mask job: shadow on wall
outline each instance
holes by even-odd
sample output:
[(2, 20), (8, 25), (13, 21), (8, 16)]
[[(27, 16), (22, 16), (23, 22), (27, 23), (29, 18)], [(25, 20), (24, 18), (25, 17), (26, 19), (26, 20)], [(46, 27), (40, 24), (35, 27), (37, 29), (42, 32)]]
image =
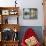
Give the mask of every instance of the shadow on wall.
[(43, 35), (42, 37), (43, 33), (42, 35), (43, 29), (42, 31), (42, 26), (22, 26), (20, 30), (19, 35), (20, 43), (22, 39), (24, 35), (24, 34), (28, 28), (32, 28), (36, 33), (38, 38), (41, 43), (43, 42)]

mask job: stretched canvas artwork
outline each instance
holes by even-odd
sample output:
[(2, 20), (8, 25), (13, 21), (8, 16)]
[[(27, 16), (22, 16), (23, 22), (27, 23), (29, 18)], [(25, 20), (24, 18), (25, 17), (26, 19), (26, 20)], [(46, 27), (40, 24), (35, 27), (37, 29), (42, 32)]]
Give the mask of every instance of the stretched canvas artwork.
[(37, 8), (23, 8), (23, 19), (37, 19), (38, 13), (38, 12)]

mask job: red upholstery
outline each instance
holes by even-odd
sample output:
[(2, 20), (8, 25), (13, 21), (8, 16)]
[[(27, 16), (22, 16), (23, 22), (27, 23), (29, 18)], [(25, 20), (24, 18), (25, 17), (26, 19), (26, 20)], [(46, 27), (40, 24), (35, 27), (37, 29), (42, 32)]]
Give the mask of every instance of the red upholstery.
[[(24, 37), (22, 39), (21, 45), (24, 46), (26, 46), (25, 39), (29, 39), (28, 38), (33, 36), (36, 37), (37, 36), (35, 32), (34, 32), (32, 28), (31, 28), (27, 29), (27, 31), (25, 33)], [(41, 46), (39, 42), (34, 46)]]

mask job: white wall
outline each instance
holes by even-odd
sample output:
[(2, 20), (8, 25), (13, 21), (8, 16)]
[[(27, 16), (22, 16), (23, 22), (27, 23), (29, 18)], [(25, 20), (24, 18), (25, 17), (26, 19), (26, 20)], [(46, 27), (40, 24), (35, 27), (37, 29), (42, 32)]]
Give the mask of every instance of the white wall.
[[(44, 22), (43, 24), (43, 19), (44, 15), (43, 17), (43, 11), (42, 0), (17, 0), (18, 5), (16, 5), (20, 7), (20, 16), (19, 20), (20, 20), (19, 24), (22, 26), (43, 26)], [(37, 8), (38, 10), (38, 19), (32, 20), (33, 19), (28, 20), (24, 20), (23, 17), (23, 8)], [(14, 1), (16, 0), (8, 0), (10, 1), (6, 0), (0, 0), (0, 6), (4, 7), (5, 6), (15, 6), (15, 5)]]
[(25, 0), (21, 3), (22, 9), (25, 8), (37, 8), (38, 10), (38, 19), (32, 20), (33, 19), (28, 20), (24, 20), (23, 17), (22, 13), (23, 15), (23, 11), (21, 11), (22, 15), (21, 13), (20, 19), (21, 21), (20, 22), (22, 26), (43, 26), (43, 19), (44, 15), (43, 17), (43, 11), (42, 0)]

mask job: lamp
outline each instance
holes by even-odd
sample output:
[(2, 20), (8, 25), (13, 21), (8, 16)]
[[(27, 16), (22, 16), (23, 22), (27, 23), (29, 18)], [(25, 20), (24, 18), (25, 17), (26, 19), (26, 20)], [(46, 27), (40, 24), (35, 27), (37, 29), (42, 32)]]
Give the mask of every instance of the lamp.
[(15, 8), (17, 3), (16, 1), (18, 0), (15, 0)]
[(14, 32), (17, 32), (17, 29), (14, 29)]

